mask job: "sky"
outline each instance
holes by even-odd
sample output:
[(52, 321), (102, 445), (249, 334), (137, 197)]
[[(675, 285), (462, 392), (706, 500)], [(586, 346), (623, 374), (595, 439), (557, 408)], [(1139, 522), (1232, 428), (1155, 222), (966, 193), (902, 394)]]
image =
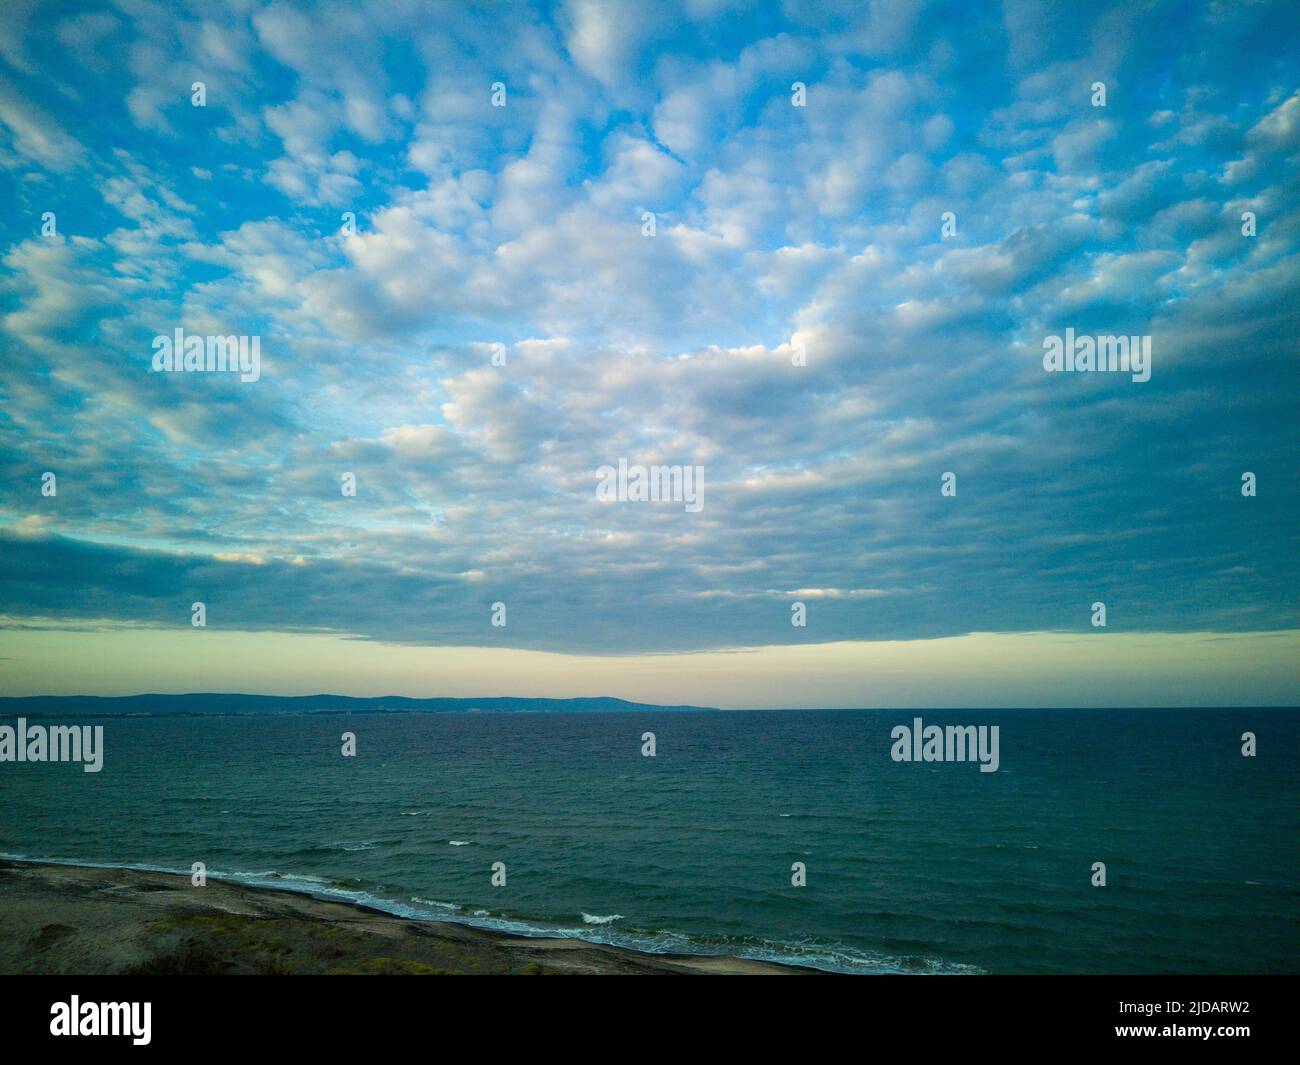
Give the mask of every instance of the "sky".
[[(1289, 3), (745, 2), (486, 4), (419, 2), (6, 2), (0, 16), (0, 524), (0, 695), (212, 690), (379, 695), (596, 695), (725, 706), (1293, 705), (1300, 703), (1298, 345), (1300, 334), (1300, 26)], [(1150, 338), (1149, 374), (1046, 371), (1045, 340), (1072, 335)], [(157, 371), (156, 337), (257, 337), (258, 373)], [(620, 463), (696, 470), (699, 505), (601, 496), (602, 470)]]

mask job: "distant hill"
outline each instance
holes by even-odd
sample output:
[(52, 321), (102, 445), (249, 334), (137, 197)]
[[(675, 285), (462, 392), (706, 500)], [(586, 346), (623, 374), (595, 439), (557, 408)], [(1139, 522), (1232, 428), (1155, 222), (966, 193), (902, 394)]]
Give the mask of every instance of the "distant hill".
[(37, 717), (118, 714), (253, 714), (283, 712), (335, 712), (370, 713), (392, 711), (431, 712), (605, 712), (709, 710), (714, 708), (682, 705), (666, 706), (637, 703), (610, 697), (558, 699), (505, 697), (469, 698), (417, 698), (397, 696), (366, 698), (331, 695), (285, 696), (242, 694), (194, 693), (190, 694), (147, 694), (109, 697), (93, 696), (46, 696), (0, 697), (0, 715)]

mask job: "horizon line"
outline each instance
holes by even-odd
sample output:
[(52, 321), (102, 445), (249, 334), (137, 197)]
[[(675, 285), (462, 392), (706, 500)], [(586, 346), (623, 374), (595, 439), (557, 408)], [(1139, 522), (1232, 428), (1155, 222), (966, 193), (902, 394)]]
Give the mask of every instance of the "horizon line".
[(359, 701), (407, 700), (411, 701), (480, 702), (536, 702), (569, 703), (606, 700), (653, 710), (685, 709), (709, 712), (854, 711), (923, 713), (962, 710), (972, 711), (1151, 710), (1300, 710), (1300, 704), (1240, 704), (1218, 705), (1184, 704), (1148, 704), (973, 706), (961, 705), (895, 706), (757, 706), (725, 707), (684, 703), (651, 703), (610, 695), (565, 696), (460, 696), (387, 694), (383, 695), (344, 695), (326, 692), (299, 694), (276, 694), (234, 691), (224, 692), (195, 691), (191, 692), (146, 692), (119, 695), (59, 694), (0, 695), (0, 704), (23, 700), (122, 700), (156, 698), (215, 697), (234, 697), (273, 700), (328, 699)]

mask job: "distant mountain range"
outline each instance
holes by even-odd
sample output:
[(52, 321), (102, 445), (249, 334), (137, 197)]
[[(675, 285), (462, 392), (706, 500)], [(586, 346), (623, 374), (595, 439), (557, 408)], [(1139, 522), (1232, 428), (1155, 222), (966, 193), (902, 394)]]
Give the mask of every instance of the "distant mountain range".
[(683, 705), (665, 706), (632, 702), (610, 697), (557, 699), (506, 697), (472, 698), (418, 698), (395, 696), (367, 698), (332, 695), (286, 696), (244, 694), (195, 693), (187, 694), (146, 694), (127, 696), (44, 696), (0, 697), (0, 716), (62, 717), (108, 714), (253, 714), (283, 712), (337, 712), (370, 713), (393, 711), (428, 712), (587, 712), (692, 711), (716, 708)]

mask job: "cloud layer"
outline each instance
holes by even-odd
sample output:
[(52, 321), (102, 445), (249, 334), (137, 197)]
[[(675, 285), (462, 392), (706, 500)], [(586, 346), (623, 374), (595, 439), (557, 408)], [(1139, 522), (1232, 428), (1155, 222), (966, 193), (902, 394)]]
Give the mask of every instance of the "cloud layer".
[[(1087, 6), (836, 3), (761, 5), (693, 0), (652, 18), (644, 5), (573, 2), (556, 10), (418, 2), (212, 5), (124, 0), (89, 13), (15, 3), (0, 20), (0, 162), (14, 191), (1, 244), (0, 596), (9, 617), (189, 625), (191, 601), (207, 602), (210, 626), (271, 632), (341, 632), (390, 642), (505, 646), (604, 654), (1005, 632), (1090, 631), (1091, 603), (1105, 601), (1112, 631), (1257, 632), (1297, 628), (1296, 348), (1300, 283), (1300, 107), (1294, 22), (1286, 4)], [(150, 373), (151, 340), (175, 330), (261, 336), (262, 378)], [(1042, 339), (1065, 331), (1152, 337), (1152, 377), (1043, 373)], [(597, 469), (619, 461), (703, 466), (706, 506), (597, 501)], [(793, 601), (808, 604), (808, 627), (790, 627)], [(506, 629), (489, 625), (496, 601), (509, 607)], [(43, 472), (57, 474), (58, 496), (41, 495)], [(956, 473), (957, 495), (940, 495), (943, 473)]]

